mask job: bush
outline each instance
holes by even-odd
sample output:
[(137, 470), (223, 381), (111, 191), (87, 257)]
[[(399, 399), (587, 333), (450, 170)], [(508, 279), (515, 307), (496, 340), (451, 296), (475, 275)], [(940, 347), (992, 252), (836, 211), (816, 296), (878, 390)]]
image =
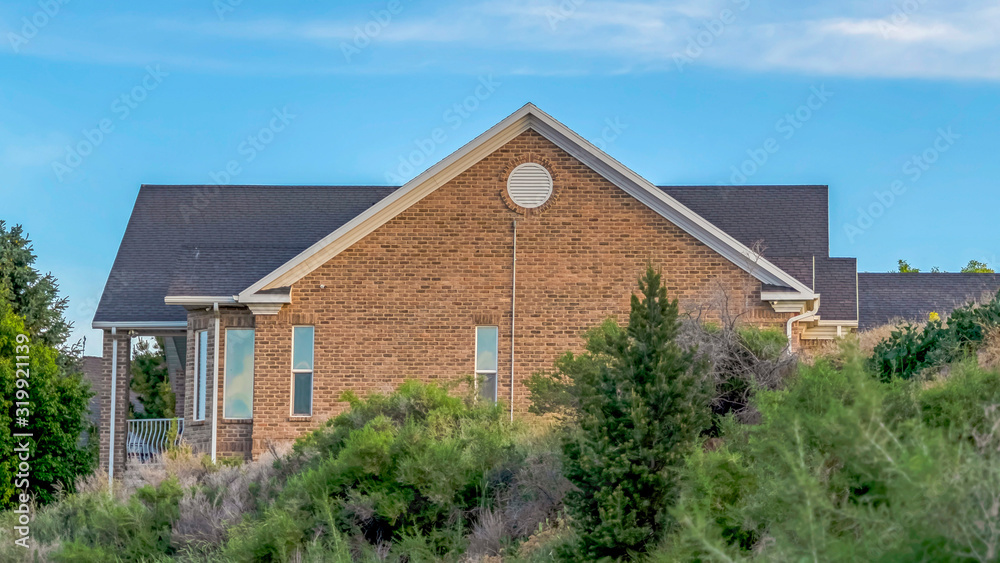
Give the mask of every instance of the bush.
[[(17, 458), (13, 451), (17, 444), (27, 443), (31, 453), (31, 475), (27, 483), (28, 492), (41, 504), (52, 502), (58, 490), (72, 490), (77, 477), (89, 473), (96, 462), (96, 441), (88, 447), (80, 447), (80, 435), (91, 426), (85, 416), (92, 393), (80, 374), (62, 365), (59, 352), (40, 339), (32, 338), (26, 343), (18, 341), (18, 337), (27, 333), (24, 323), (3, 297), (3, 290), (0, 286), (0, 449), (8, 454), (0, 457), (0, 509), (15, 508), (15, 490), (19, 494), (22, 486), (15, 487)], [(22, 417), (16, 402), (25, 400), (15, 397), (18, 367), (15, 358), (24, 355), (24, 345), (28, 346), (30, 359), (27, 395), (28, 409), (27, 424), (15, 426), (15, 421)], [(32, 439), (14, 439), (13, 432), (32, 434)]]
[(993, 499), (1000, 497), (1000, 431), (998, 374), (983, 373), (972, 365), (958, 367), (952, 378), (926, 389), (914, 382), (883, 382), (871, 377), (855, 354), (839, 369), (824, 361), (803, 369), (787, 390), (760, 392), (761, 425), (743, 426), (730, 419), (724, 426), (722, 447), (689, 455), (681, 500), (674, 513), (681, 523), (680, 531), (665, 540), (653, 560), (661, 560), (992, 561), (1000, 554), (1000, 534), (992, 533), (1000, 524)]
[(677, 470), (683, 463), (683, 457), (711, 422), (709, 382), (705, 376), (706, 364), (697, 360), (693, 349), (683, 349), (675, 342), (680, 329), (677, 302), (668, 300), (659, 275), (650, 265), (638, 283), (642, 297), (633, 294), (628, 328), (622, 329), (610, 321), (589, 333), (584, 355), (567, 354), (556, 364), (560, 374), (544, 387), (548, 391), (565, 386), (572, 422), (563, 441), (564, 473), (576, 489), (568, 493), (566, 503), (578, 541), (564, 550), (563, 556), (571, 560), (593, 560), (603, 558), (622, 558), (641, 551), (671, 525), (668, 511), (677, 498)]
[(990, 331), (1000, 326), (1000, 291), (992, 299), (982, 304), (971, 304), (957, 308), (952, 312), (945, 325), (940, 319), (931, 320), (922, 328), (907, 323), (892, 331), (890, 336), (875, 346), (871, 360), (872, 369), (884, 380), (895, 378), (909, 379), (925, 368), (952, 362), (976, 350)]
[(501, 406), (478, 403), (451, 396), (441, 387), (407, 381), (392, 395), (373, 395), (364, 401), (347, 394), (351, 409), (296, 443), (292, 455), (279, 463), (279, 471), (287, 481), (261, 517), (247, 522), (231, 537), (226, 551), (244, 561), (285, 561), (308, 541), (329, 542), (342, 535), (363, 537), (372, 547), (399, 541), (414, 547), (415, 542), (437, 555), (464, 549), (464, 536), (473, 526), (473, 515), (493, 507), (500, 492), (506, 489), (510, 479), (493, 471), (517, 457), (513, 428)]
[(167, 479), (158, 486), (141, 487), (127, 502), (121, 502), (103, 491), (68, 496), (37, 514), (33, 529), (35, 540), (41, 543), (60, 543), (59, 548), (50, 556), (53, 561), (101, 561), (110, 560), (141, 561), (164, 557), (174, 552), (172, 545), (172, 527), (179, 514), (178, 504), (183, 492), (176, 479)]

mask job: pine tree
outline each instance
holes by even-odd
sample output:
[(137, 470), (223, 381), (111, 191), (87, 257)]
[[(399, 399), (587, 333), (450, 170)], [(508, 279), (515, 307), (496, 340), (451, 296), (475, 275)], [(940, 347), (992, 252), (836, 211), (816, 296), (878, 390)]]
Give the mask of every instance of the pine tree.
[(705, 376), (706, 366), (696, 359), (693, 349), (684, 349), (675, 341), (680, 327), (677, 300), (669, 301), (660, 276), (650, 265), (638, 283), (642, 296), (632, 295), (628, 328), (623, 329), (611, 320), (588, 334), (587, 352), (579, 356), (566, 355), (557, 365), (561, 381), (569, 381), (578, 400), (572, 426), (563, 445), (565, 475), (577, 488), (566, 500), (579, 541), (564, 555), (573, 560), (619, 559), (644, 550), (647, 545), (654, 543), (671, 524), (668, 509), (677, 502), (679, 471), (702, 431), (710, 425), (710, 385)]
[(43, 275), (34, 268), (36, 258), (30, 241), (19, 224), (8, 229), (5, 222), (0, 219), (0, 287), (5, 289), (4, 294), (13, 308), (13, 312), (23, 318), (27, 329), (33, 335), (49, 346), (58, 347), (62, 346), (70, 335), (71, 325), (66, 319), (64, 315), (68, 300), (58, 295), (58, 285), (52, 273)]

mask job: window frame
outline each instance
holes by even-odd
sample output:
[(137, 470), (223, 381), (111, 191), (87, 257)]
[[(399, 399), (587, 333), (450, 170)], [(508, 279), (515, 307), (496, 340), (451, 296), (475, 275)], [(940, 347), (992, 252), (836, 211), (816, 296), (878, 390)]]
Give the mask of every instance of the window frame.
[[(194, 331), (194, 374), (193, 420), (199, 422), (206, 420), (208, 411), (207, 407), (208, 365), (208, 331), (204, 329)], [(204, 381), (200, 380), (202, 375), (201, 370), (202, 361), (204, 361), (205, 368), (204, 375)], [(204, 353), (201, 349), (201, 339), (203, 335), (205, 339), (205, 348)]]
[[(307, 418), (312, 417), (314, 410), (315, 368), (315, 325), (292, 325), (291, 351), (290, 390), (290, 404), (289, 417)], [(307, 369), (295, 369), (295, 332), (297, 328), (308, 328), (312, 329), (312, 361), (311, 368)], [(302, 373), (310, 373), (310, 377), (309, 414), (295, 413), (295, 376)]]
[[(476, 325), (475, 329), (474, 367), (476, 392), (478, 397), (485, 399), (491, 398), (482, 396), (482, 391), (479, 387), (478, 383), (481, 376), (493, 375), (493, 387), (492, 400), (495, 404), (498, 400), (499, 362), (499, 341), (500, 337), (498, 325)], [(495, 343), (496, 341), (494, 362), (495, 369), (491, 370), (482, 370), (478, 369), (480, 328), (493, 328), (496, 332)]]
[[(223, 403), (222, 407), (223, 414), (222, 418), (226, 420), (253, 420), (253, 403), (255, 372), (254, 358), (256, 352), (255, 339), (256, 333), (255, 328), (237, 327), (229, 327), (225, 329), (225, 343), (223, 363), (223, 393), (222, 397)], [(235, 331), (247, 331), (252, 334), (251, 343), (251, 348), (250, 391), (249, 416), (245, 417), (230, 417), (226, 411), (227, 401), (228, 374), (229, 358), (230, 333)]]

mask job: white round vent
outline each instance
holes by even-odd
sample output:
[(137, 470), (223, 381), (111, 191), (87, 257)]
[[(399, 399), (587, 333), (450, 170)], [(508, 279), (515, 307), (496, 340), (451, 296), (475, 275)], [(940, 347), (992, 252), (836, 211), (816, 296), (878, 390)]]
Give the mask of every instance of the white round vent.
[(549, 172), (542, 165), (535, 163), (526, 163), (518, 166), (510, 173), (507, 183), (507, 192), (512, 202), (523, 208), (537, 208), (546, 202), (552, 194), (553, 182)]

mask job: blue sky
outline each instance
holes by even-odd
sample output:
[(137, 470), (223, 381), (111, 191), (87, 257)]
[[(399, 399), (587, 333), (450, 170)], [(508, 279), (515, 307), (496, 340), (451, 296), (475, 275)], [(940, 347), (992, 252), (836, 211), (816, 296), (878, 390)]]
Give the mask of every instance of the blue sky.
[[(918, 267), (957, 270), (972, 258), (1000, 266), (1000, 181), (1000, 7), (994, 2), (957, 0), (854, 1), (716, 0), (669, 2), (607, 2), (598, 0), (421, 2), (403, 0), (342, 3), (213, 0), (131, 3), (38, 0), (0, 3), (0, 219), (23, 224), (33, 239), (41, 267), (59, 277), (79, 337), (88, 336), (88, 353), (99, 354), (100, 333), (88, 329), (140, 183), (213, 183), (233, 160), (232, 183), (317, 184), (386, 184), (415, 175), (530, 100), (650, 180), (660, 184), (829, 184), (831, 254), (858, 257), (860, 270), (888, 271), (899, 257)], [(439, 127), (446, 135), (428, 140)]]

